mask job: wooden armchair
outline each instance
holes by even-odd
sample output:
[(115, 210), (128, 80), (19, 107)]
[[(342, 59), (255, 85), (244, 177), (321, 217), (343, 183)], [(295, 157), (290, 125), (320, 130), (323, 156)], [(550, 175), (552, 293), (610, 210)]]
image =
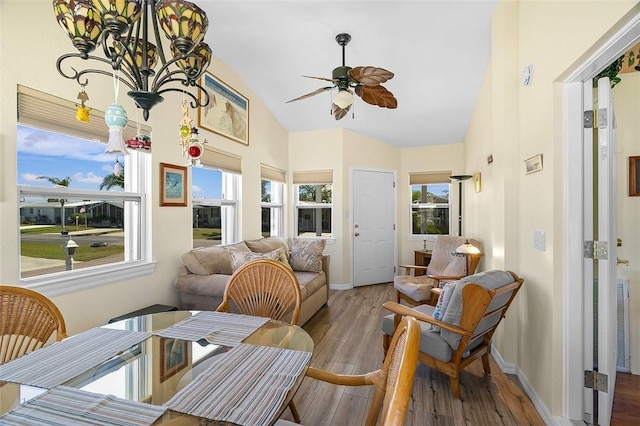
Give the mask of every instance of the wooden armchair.
[[(474, 273), (479, 262), (480, 255), (458, 255), (454, 254), (457, 248), (467, 241), (476, 247), (480, 248), (478, 241), (456, 236), (441, 235), (436, 237), (430, 263), (426, 266), (412, 265), (400, 265), (404, 270), (405, 275), (394, 276), (394, 286), (396, 290), (398, 304), (402, 300), (413, 306), (427, 303), (434, 304), (438, 294), (432, 292), (432, 288), (439, 288), (441, 281), (450, 280), (457, 280)], [(415, 271), (422, 271), (423, 275), (417, 275)]]
[[(312, 367), (307, 368), (306, 376), (333, 384), (345, 386), (352, 386), (375, 385), (375, 391), (366, 420), (364, 424), (369, 426), (378, 424), (388, 426), (403, 425), (409, 405), (418, 358), (418, 349), (420, 338), (420, 327), (417, 320), (410, 315), (400, 320), (393, 335), (389, 340), (389, 346), (382, 368), (373, 372), (359, 375), (349, 375), (337, 374)], [(284, 420), (277, 420), (276, 426), (291, 425), (291, 422)]]
[(452, 287), (449, 301), (441, 320), (434, 318), (434, 306), (424, 305), (412, 308), (393, 302), (386, 302), (383, 306), (395, 313), (384, 317), (382, 326), (384, 334), (383, 345), (385, 352), (390, 346), (390, 341), (397, 323), (402, 316), (411, 315), (425, 323), (421, 328), (421, 336), (419, 360), (430, 367), (450, 376), (451, 389), (454, 397), (460, 400), (459, 373), (477, 359), (481, 357), (485, 374), (490, 374), (489, 357), (493, 333), (500, 323), (512, 301), (523, 283), (523, 279), (511, 272), (494, 270), (466, 277), (460, 280)]
[[(265, 317), (277, 320), (283, 320), (290, 317), (289, 323), (294, 325), (298, 323), (302, 302), (302, 297), (299, 282), (291, 269), (280, 262), (269, 259), (259, 259), (246, 263), (234, 272), (226, 286), (221, 303), (215, 311), (222, 312), (229, 312), (233, 307), (242, 314)], [(296, 423), (300, 423), (300, 417), (295, 404), (291, 400), (289, 407)]]
[(35, 291), (21, 287), (0, 285), (0, 365), (44, 346), (52, 337), (55, 332), (55, 341), (60, 341), (67, 337), (65, 321), (60, 311), (54, 303), (45, 296)]

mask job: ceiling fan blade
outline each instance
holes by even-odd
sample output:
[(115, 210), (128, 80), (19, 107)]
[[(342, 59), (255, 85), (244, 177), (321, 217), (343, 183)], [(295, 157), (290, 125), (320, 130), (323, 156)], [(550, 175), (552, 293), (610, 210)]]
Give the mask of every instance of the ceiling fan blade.
[(333, 79), (329, 78), (313, 76), (302, 75), (302, 77), (314, 79), (331, 82), (333, 82)]
[(314, 91), (288, 101), (285, 103), (288, 103), (308, 98), (317, 94), (324, 92), (333, 88), (333, 86), (328, 86), (330, 87), (326, 87), (320, 88)]
[(332, 112), (336, 120), (339, 120), (346, 116), (351, 107), (351, 105), (350, 105), (345, 108), (341, 108), (337, 105), (333, 103), (332, 104)]
[(392, 93), (382, 86), (380, 85), (375, 86), (357, 85), (355, 89), (356, 94), (362, 98), (364, 102), (386, 108), (394, 109), (397, 108), (397, 100)]
[(349, 72), (349, 76), (353, 79), (362, 84), (366, 86), (375, 86), (385, 82), (390, 79), (394, 77), (394, 73), (382, 68), (379, 68), (371, 66), (361, 66), (353, 68)]

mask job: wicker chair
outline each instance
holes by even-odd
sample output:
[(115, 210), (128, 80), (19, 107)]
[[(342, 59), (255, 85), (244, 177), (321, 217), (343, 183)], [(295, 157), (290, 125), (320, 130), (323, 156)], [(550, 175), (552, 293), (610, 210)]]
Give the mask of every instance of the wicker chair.
[[(412, 391), (415, 372), (417, 367), (420, 337), (420, 327), (417, 320), (409, 315), (402, 318), (390, 342), (390, 346), (381, 369), (369, 373), (358, 375), (349, 375), (337, 374), (312, 367), (307, 368), (306, 376), (333, 384), (345, 386), (352, 386), (375, 385), (375, 392), (364, 424), (368, 426), (378, 424), (388, 426), (403, 425), (407, 413)], [(278, 420), (276, 426), (292, 425), (290, 421)]]
[[(297, 324), (299, 318), (302, 302), (301, 292), (299, 283), (292, 270), (280, 262), (269, 259), (259, 259), (247, 263), (235, 271), (227, 284), (223, 296), (223, 301), (215, 311), (222, 312), (230, 312), (233, 308), (243, 314), (270, 318), (276, 320), (284, 320), (290, 316), (289, 324)], [(288, 405), (296, 422), (300, 424), (300, 417), (293, 400)]]
[(35, 291), (21, 287), (0, 285), (0, 365), (44, 346), (56, 332), (56, 342), (67, 337), (65, 321), (60, 311), (53, 302), (43, 295)]

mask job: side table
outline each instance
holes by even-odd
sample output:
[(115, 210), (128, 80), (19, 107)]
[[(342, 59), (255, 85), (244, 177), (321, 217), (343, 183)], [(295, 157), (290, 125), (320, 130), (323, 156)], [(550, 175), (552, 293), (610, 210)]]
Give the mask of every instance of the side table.
[[(420, 266), (427, 266), (431, 260), (432, 254), (432, 250), (415, 250), (414, 255), (414, 264)], [(415, 273), (416, 276), (420, 276), (425, 274), (425, 271), (420, 270), (416, 270)]]

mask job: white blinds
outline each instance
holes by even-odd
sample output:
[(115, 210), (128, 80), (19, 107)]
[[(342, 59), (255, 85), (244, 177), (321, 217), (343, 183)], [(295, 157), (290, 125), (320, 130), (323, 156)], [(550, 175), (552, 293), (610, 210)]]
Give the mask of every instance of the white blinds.
[(436, 172), (414, 173), (410, 173), (409, 177), (409, 181), (410, 185), (422, 185), (429, 184), (446, 183), (450, 183), (450, 178), (451, 172), (447, 171), (445, 172)]
[(286, 172), (277, 168), (263, 164), (261, 164), (261, 179), (284, 183), (286, 182)]
[(207, 145), (204, 145), (203, 153), (200, 160), (203, 165), (222, 170), (222, 171), (237, 174), (242, 174), (242, 157), (228, 152), (213, 148)]
[(331, 184), (333, 180), (333, 170), (322, 170), (320, 171), (293, 171), (293, 184)]
[[(38, 128), (42, 128), (56, 132), (86, 139), (97, 140), (104, 143), (108, 142), (109, 130), (104, 120), (104, 112), (96, 109), (91, 109), (89, 122), (82, 122), (76, 119), (77, 103), (20, 85), (17, 86), (18, 97), (17, 111), (19, 123)], [(125, 141), (137, 135), (137, 123), (129, 117), (128, 124), (123, 133)], [(144, 124), (140, 124), (142, 134), (150, 135), (151, 127)]]

